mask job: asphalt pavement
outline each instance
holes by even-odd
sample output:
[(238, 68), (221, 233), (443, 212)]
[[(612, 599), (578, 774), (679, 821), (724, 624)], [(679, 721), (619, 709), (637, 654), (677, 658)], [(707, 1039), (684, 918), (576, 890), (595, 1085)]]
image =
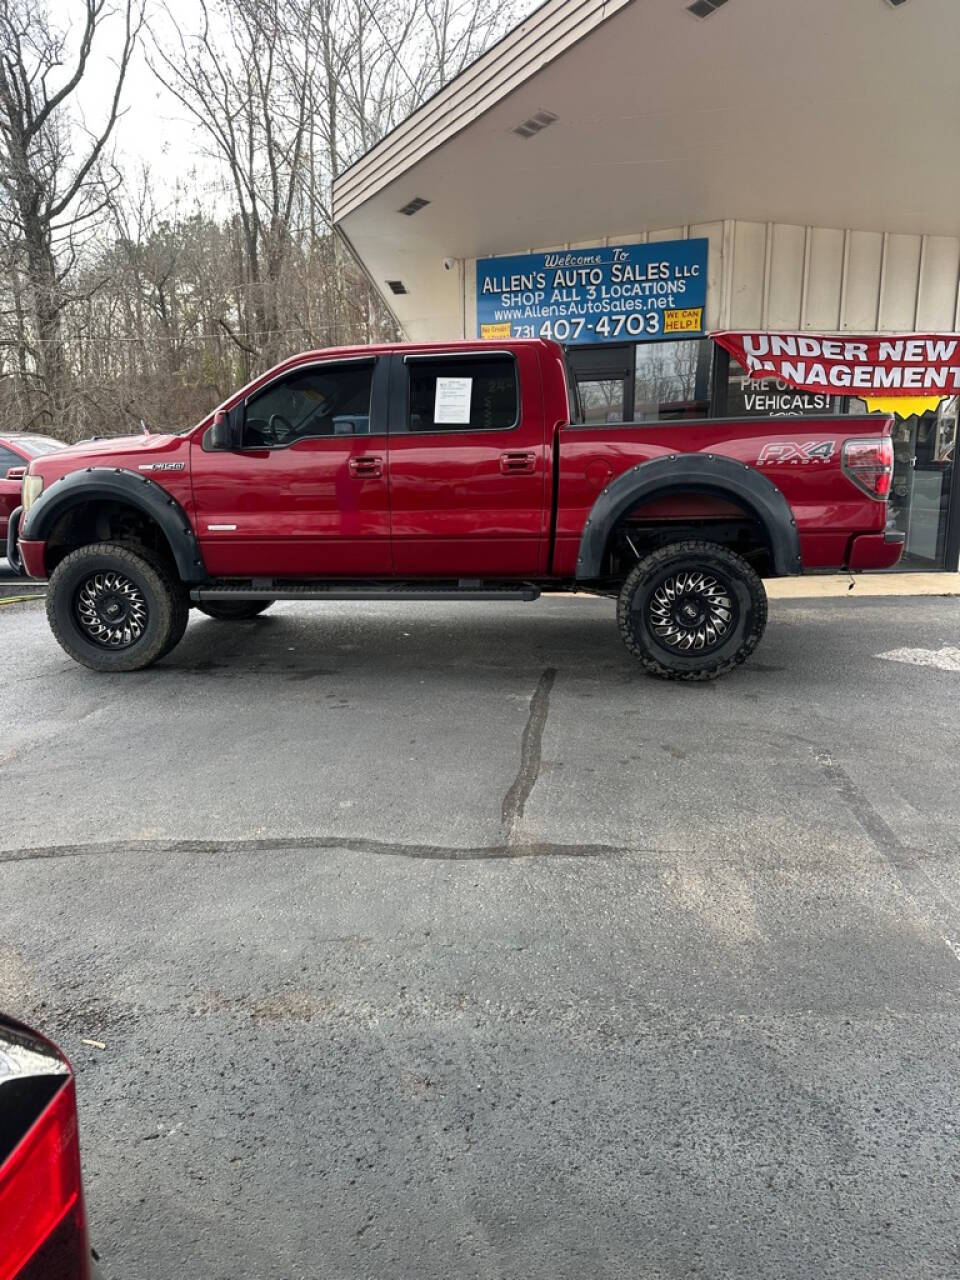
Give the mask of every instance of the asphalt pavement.
[(36, 581), (20, 575), (12, 569), (5, 557), (0, 557), (0, 600), (8, 599), (25, 596), (40, 596), (44, 594), (46, 587), (45, 583)]
[(555, 598), (528, 605), (279, 605), (257, 621), (225, 625), (194, 615), (182, 645), (150, 672), (100, 677), (69, 662), (48, 634), (41, 602), (0, 606), (0, 1006), (54, 1036), (76, 1065), (92, 1236), (111, 1280), (401, 1280), (620, 1280), (740, 1277), (928, 1280), (960, 1273), (960, 894), (960, 599), (778, 601), (754, 661), (716, 684), (678, 687), (645, 678), (619, 643), (609, 602)]

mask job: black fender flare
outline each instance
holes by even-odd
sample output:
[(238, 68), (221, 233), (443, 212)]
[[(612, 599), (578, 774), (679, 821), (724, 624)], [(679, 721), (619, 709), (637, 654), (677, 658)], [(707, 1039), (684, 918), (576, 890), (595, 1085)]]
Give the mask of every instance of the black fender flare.
[(800, 541), (793, 512), (781, 490), (751, 466), (716, 454), (697, 453), (670, 455), (637, 465), (612, 480), (594, 502), (581, 537), (575, 576), (577, 580), (591, 580), (601, 576), (603, 558), (611, 532), (628, 510), (642, 502), (694, 489), (699, 492), (733, 500), (753, 514), (761, 524), (769, 541), (776, 574), (780, 576), (799, 575), (802, 570)]
[(66, 474), (41, 493), (24, 517), (19, 530), (19, 541), (46, 541), (58, 520), (72, 508), (84, 502), (118, 501), (138, 509), (159, 526), (169, 545), (182, 581), (192, 583), (205, 581), (207, 577), (200, 549), (189, 519), (179, 502), (166, 490), (149, 478), (121, 468), (89, 467)]

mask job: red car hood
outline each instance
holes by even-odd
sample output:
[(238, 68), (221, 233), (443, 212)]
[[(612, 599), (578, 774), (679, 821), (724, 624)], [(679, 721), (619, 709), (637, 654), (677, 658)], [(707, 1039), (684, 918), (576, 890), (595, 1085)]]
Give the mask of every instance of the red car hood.
[(33, 460), (29, 469), (31, 474), (43, 476), (47, 483), (85, 466), (122, 467), (133, 471), (150, 469), (147, 464), (153, 461), (187, 461), (190, 438), (184, 435), (163, 434), (139, 435), (84, 441)]
[(82, 441), (57, 452), (56, 458), (66, 462), (73, 458), (94, 455), (98, 457), (111, 457), (117, 454), (127, 454), (169, 449), (172, 442), (179, 441), (181, 437), (170, 434), (155, 434), (148, 435), (142, 433), (135, 435)]

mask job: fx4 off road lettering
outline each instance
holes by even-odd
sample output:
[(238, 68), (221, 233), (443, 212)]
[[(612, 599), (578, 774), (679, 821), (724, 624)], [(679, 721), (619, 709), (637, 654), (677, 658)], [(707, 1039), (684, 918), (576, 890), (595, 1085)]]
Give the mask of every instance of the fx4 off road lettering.
[(788, 442), (770, 442), (763, 447), (757, 461), (759, 465), (772, 465), (785, 463), (802, 464), (814, 462), (829, 463), (836, 453), (836, 440), (823, 440), (804, 443)]
[(46, 603), (51, 630), (69, 656), (97, 671), (134, 671), (173, 654), (193, 610), (220, 623), (254, 620), (276, 600), (533, 601), (542, 591), (585, 592), (615, 600), (620, 638), (649, 674), (701, 682), (728, 672), (752, 653), (765, 629), (767, 606), (763, 578), (829, 569), (854, 571), (892, 567), (901, 553), (903, 536), (886, 530), (886, 502), (892, 470), (891, 418), (804, 417), (801, 440), (783, 440), (783, 419), (681, 419), (651, 424), (585, 422), (562, 348), (549, 338), (495, 340), (317, 350), (294, 356), (237, 391), (199, 423), (177, 433), (91, 441), (32, 460), (8, 528), (9, 563), (49, 582)]

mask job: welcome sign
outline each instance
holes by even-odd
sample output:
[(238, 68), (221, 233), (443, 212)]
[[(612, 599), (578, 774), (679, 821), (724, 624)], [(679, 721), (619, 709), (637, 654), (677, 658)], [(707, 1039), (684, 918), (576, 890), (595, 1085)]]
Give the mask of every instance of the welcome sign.
[(483, 339), (542, 337), (568, 343), (646, 341), (703, 336), (707, 286), (708, 239), (698, 239), (481, 259), (477, 263), (477, 333)]

